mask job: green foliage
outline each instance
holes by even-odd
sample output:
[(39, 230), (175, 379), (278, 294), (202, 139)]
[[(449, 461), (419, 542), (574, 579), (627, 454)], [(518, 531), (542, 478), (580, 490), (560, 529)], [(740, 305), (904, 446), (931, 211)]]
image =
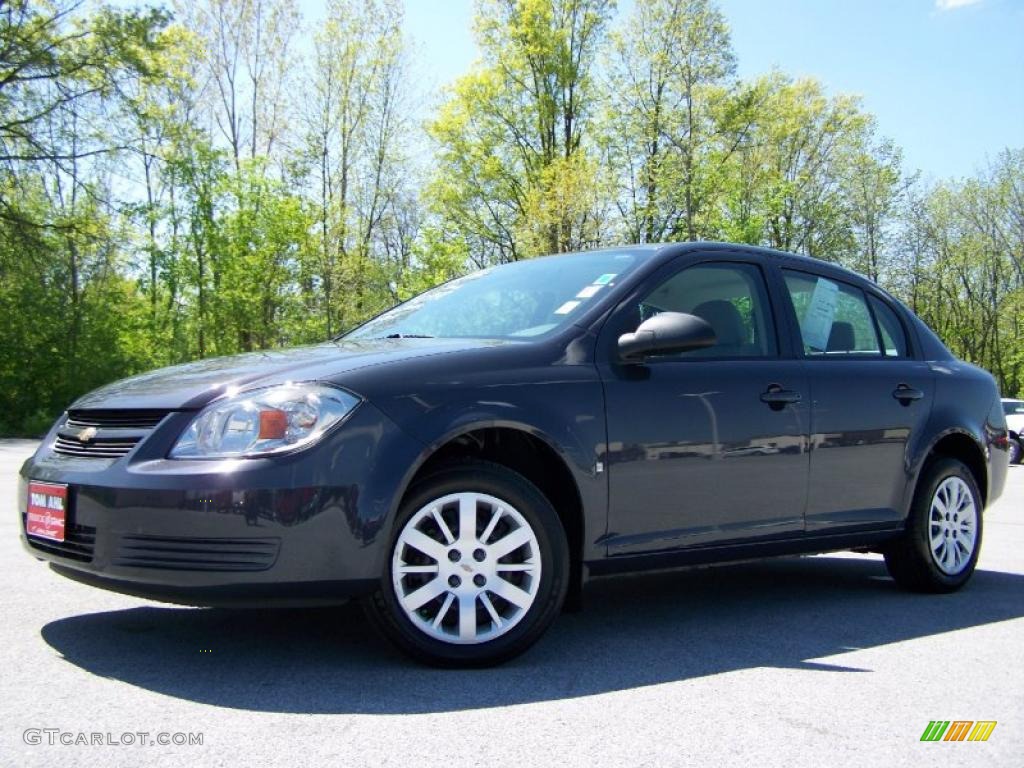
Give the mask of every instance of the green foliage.
[(902, 247), (893, 265), (891, 283), (899, 295), (934, 328), (955, 353), (992, 371), (998, 378), (1004, 394), (1015, 397), (1024, 390), (1024, 266), (1024, 149), (1002, 152), (987, 170), (974, 179), (916, 190), (910, 202)]
[(477, 39), (483, 54), (479, 65), (455, 83), (428, 130), (437, 147), (435, 168), (426, 197), (441, 226), (463, 239), (476, 266), (500, 263), (545, 253), (579, 249), (600, 243), (603, 206), (598, 169), (587, 156), (597, 95), (593, 72), (611, 10), (608, 0), (480, 0), (476, 18)]
[(599, 140), (619, 187), (622, 237), (635, 243), (713, 238), (726, 165), (742, 141), (751, 119), (738, 114), (739, 94), (732, 81), (735, 65), (728, 28), (721, 13), (707, 0), (639, 0), (623, 30), (612, 35), (602, 132)]
[(4, 394), (0, 434), (39, 432), (40, 423), (49, 421), (67, 402), (87, 390), (149, 365), (150, 357), (139, 343), (144, 305), (133, 280), (124, 277), (127, 265), (112, 220), (93, 205), (84, 204), (74, 212), (55, 218), (41, 189), (33, 184), (32, 193), (19, 201), (22, 215), (49, 222), (49, 226), (6, 228), (0, 242), (0, 316), (6, 320), (0, 326), (0, 389)]
[(76, 14), (73, 6), (55, 3), (30, 3), (17, 0), (0, 5), (0, 315), (0, 389), (3, 393), (0, 433), (38, 432), (67, 402), (87, 390), (149, 364), (151, 358), (137, 341), (141, 299), (130, 276), (123, 224), (105, 203), (111, 190), (105, 164), (121, 139), (114, 128), (129, 118), (121, 92), (133, 82), (150, 80), (158, 74), (153, 63), (163, 50), (158, 34), (168, 18), (157, 10), (116, 11), (103, 8), (88, 16)]
[[(331, 0), (306, 54), (294, 45), (298, 15), (295, 0), (178, 2), (175, 19), (163, 10), (15, 0), (0, 7), (0, 434), (38, 434), (79, 394), (124, 375), (200, 357), (317, 341), (351, 328), (395, 303), (475, 268), (550, 253), (618, 243), (716, 239), (773, 246), (844, 264), (878, 280), (925, 318), (958, 354), (993, 371), (1007, 395), (1024, 390), (1024, 149), (1007, 150), (971, 180), (921, 184), (855, 97), (829, 94), (819, 81), (775, 73), (739, 80), (728, 25), (713, 0), (637, 0), (614, 28), (612, 0), (477, 0), (475, 28), (481, 59), (448, 88), (418, 137), (409, 98), (410, 63), (400, 0)], [(415, 162), (426, 141), (431, 158)]]

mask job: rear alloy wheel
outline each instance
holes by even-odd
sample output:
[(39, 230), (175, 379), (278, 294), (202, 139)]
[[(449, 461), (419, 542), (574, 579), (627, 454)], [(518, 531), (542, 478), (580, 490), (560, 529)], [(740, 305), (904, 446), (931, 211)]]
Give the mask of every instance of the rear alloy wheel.
[(957, 589), (969, 579), (975, 567), (980, 550), (982, 527), (982, 502), (975, 480), (966, 466), (957, 460), (944, 458), (929, 465), (923, 472), (903, 537), (892, 545), (885, 554), (886, 565), (894, 580), (902, 586), (920, 591), (947, 592)]
[(1021, 463), (1022, 455), (1022, 446), (1019, 438), (1009, 437), (1009, 464), (1017, 464)]
[(402, 507), (381, 588), (366, 604), (372, 620), (399, 647), (422, 661), (443, 666), (483, 666), (501, 662), (524, 651), (537, 639), (558, 612), (566, 592), (569, 554), (560, 522), (547, 499), (523, 477), (499, 465), (483, 462), (466, 462), (437, 472), (415, 487)]
[(950, 476), (942, 481), (933, 495), (929, 515), (930, 548), (933, 561), (942, 572), (948, 575), (956, 575), (966, 566), (975, 550), (978, 514), (972, 492), (964, 480), (956, 476)]

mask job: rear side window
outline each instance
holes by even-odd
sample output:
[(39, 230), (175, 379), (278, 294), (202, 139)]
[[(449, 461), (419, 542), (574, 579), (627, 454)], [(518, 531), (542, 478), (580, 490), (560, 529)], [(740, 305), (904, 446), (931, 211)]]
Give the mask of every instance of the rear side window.
[(908, 349), (905, 332), (902, 325), (893, 309), (883, 302), (873, 296), (869, 296), (869, 302), (877, 320), (882, 339), (884, 354), (889, 357), (908, 357)]
[(873, 319), (863, 291), (843, 283), (808, 274), (786, 271), (785, 280), (800, 326), (804, 354), (808, 356), (839, 356), (880, 355), (881, 351)]

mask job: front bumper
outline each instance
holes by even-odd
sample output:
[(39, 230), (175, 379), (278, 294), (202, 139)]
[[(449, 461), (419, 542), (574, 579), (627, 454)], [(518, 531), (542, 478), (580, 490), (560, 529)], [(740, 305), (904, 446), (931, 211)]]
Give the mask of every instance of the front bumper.
[[(154, 599), (198, 605), (338, 600), (372, 591), (382, 571), (392, 518), (406, 478), (424, 448), (371, 405), (363, 402), (324, 442), (294, 455), (231, 461), (166, 460), (171, 445), (194, 414), (173, 412), (127, 456), (112, 460), (63, 456), (52, 451), (52, 434), (21, 469), (18, 501), (23, 546), (34, 556), (50, 563), (58, 573), (95, 586)], [(69, 485), (65, 542), (54, 542), (25, 535), (27, 485), (30, 479)]]

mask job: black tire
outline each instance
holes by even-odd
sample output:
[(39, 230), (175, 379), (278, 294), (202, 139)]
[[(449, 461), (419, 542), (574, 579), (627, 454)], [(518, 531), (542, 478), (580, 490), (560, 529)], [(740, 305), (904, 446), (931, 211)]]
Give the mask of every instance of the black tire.
[(1022, 446), (1019, 438), (1009, 437), (1009, 464), (1020, 464), (1022, 459)]
[[(885, 549), (885, 563), (890, 574), (899, 586), (918, 592), (943, 593), (955, 591), (967, 583), (975, 568), (982, 543), (983, 521), (983, 509), (981, 495), (973, 475), (962, 462), (949, 458), (940, 458), (928, 464), (922, 472), (911, 508), (905, 533)], [(932, 503), (938, 488), (947, 480), (955, 477), (963, 481), (970, 493), (974, 504), (976, 533), (972, 552), (956, 573), (946, 573), (938, 565), (930, 544)]]
[[(485, 667), (502, 663), (524, 652), (537, 641), (561, 610), (566, 595), (570, 570), (569, 553), (565, 533), (557, 514), (547, 498), (523, 476), (503, 466), (490, 462), (473, 460), (455, 463), (441, 468), (415, 484), (406, 495), (395, 521), (379, 586), (374, 594), (364, 599), (363, 604), (370, 622), (394, 645), (420, 662), (440, 667)], [(392, 577), (393, 552), (406, 525), (420, 510), (446, 495), (467, 492), (480, 493), (495, 497), (510, 506), (525, 518), (536, 538), (541, 563), (539, 584), (532, 603), (506, 632), (492, 639), (474, 644), (457, 644), (432, 637), (414, 623), (400, 604)]]

